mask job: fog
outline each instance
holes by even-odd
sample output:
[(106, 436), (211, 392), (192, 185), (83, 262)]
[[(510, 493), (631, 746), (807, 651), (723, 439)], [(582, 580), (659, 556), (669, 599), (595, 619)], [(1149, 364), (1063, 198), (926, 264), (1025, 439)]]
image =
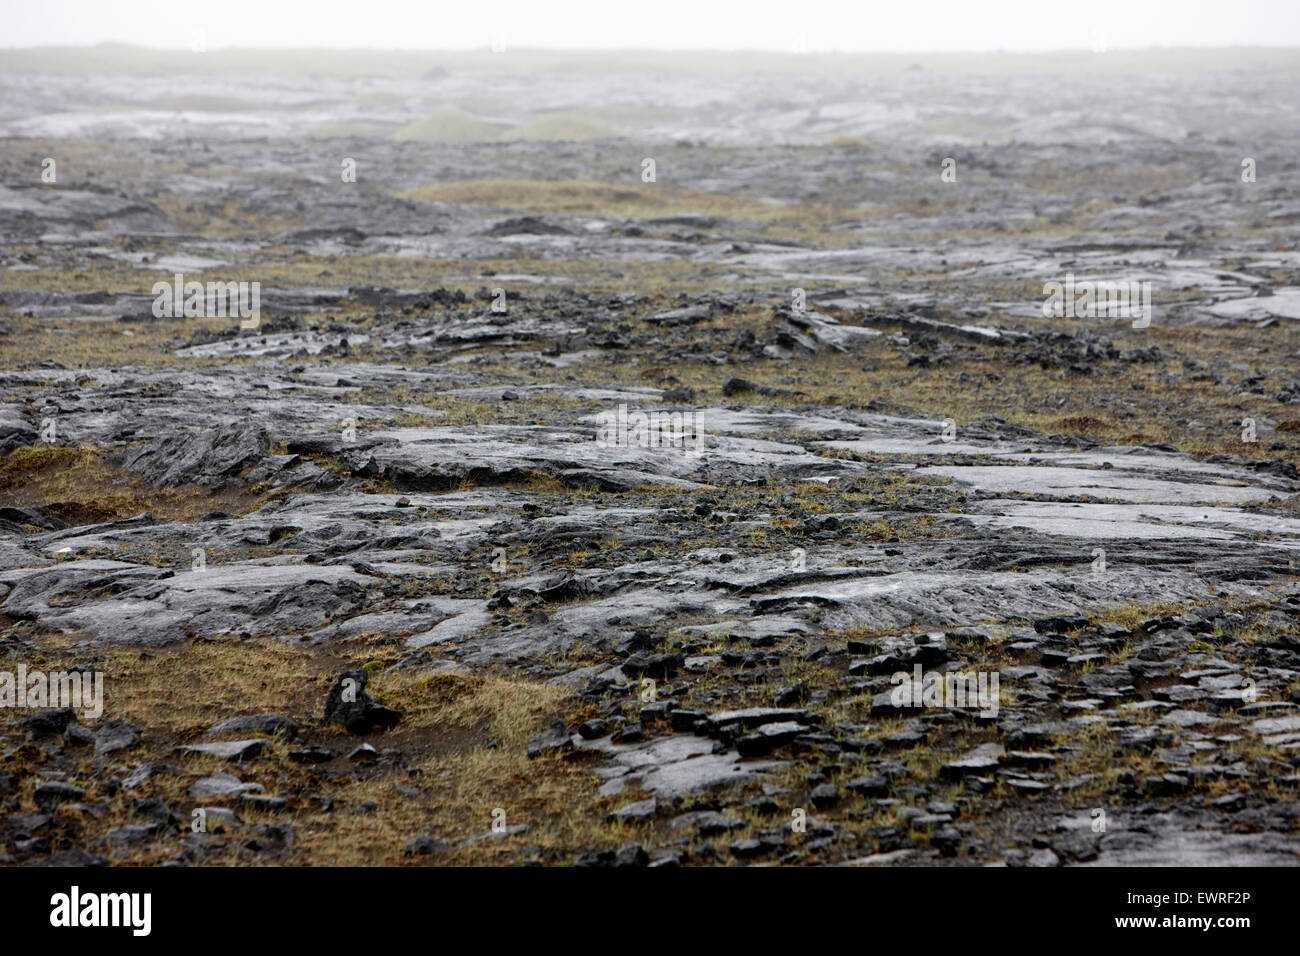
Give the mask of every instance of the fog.
[(4, 46), (73, 45), (119, 42), (160, 48), (213, 50), (225, 47), (361, 47), (418, 49), (470, 49), (497, 46), (560, 49), (762, 50), (795, 52), (960, 51), (1091, 49), (1098, 51), (1172, 46), (1289, 45), (1300, 43), (1300, 6), (1290, 0), (1256, 0), (1226, 4), (1203, 0), (1099, 0), (1079, 6), (1019, 0), (974, 4), (953, 0), (932, 0), (924, 4), (853, 3), (818, 0), (796, 4), (767, 1), (702, 4), (688, 0), (662, 0), (639, 4), (613, 4), (605, 0), (507, 0), (459, 5), (381, 0), (359, 4), (344, 0), (268, 4), (251, 0), (180, 2), (65, 0), (39, 4), (3, 2)]

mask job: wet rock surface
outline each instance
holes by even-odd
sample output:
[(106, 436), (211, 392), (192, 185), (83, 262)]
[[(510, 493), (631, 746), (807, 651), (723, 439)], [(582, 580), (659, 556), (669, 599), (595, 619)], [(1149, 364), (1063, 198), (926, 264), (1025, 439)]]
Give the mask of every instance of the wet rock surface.
[[(303, 861), (340, 826), (377, 826), (392, 861), (540, 862), (622, 867), (759, 863), (1022, 865), (1295, 864), (1300, 768), (1300, 433), (1294, 187), (1262, 180), (1248, 197), (1196, 109), (1166, 115), (1148, 131), (1114, 130), (1107, 168), (1143, 169), (1176, 151), (1178, 183), (1122, 179), (1104, 204), (1088, 185), (1089, 154), (1054, 139), (1082, 116), (1070, 93), (1049, 113), (1024, 77), (978, 81), (976, 98), (1007, 104), (1009, 138), (980, 146), (920, 134), (926, 116), (858, 114), (849, 88), (801, 79), (781, 96), (831, 98), (774, 126), (759, 106), (723, 131), (683, 105), (685, 134), (656, 153), (681, 187), (758, 200), (863, 205), (828, 236), (771, 225), (749, 204), (714, 214), (546, 211), (406, 195), (421, 184), (479, 174), (618, 181), (627, 143), (449, 143), (432, 150), (382, 135), (329, 145), (364, 154), (366, 175), (349, 190), (315, 172), (296, 125), (256, 132), (217, 116), (182, 142), (165, 116), (15, 110), (16, 78), (0, 74), (0, 128), (14, 169), (60, 138), (95, 135), (124, 172), (111, 191), (79, 171), (49, 190), (30, 184), (0, 187), (2, 258), (24, 280), (0, 291), (0, 623), (4, 664), (102, 660), (111, 690), (103, 716), (50, 706), (0, 726), (1, 851), (22, 863)], [(146, 289), (161, 275), (265, 269), (261, 326), (156, 320)], [(1068, 271), (1155, 280), (1160, 319), (1147, 331), (1115, 318), (1044, 321), (1038, 288)], [(293, 690), (253, 701), (221, 688), (225, 672), (191, 674), (202, 709), (147, 712), (135, 669), (201, 657), (206, 647), (229, 648)], [(199, 235), (170, 204), (181, 176), (196, 203), (233, 193), (264, 217), (237, 238)], [(469, 753), (483, 762), (471, 813), (428, 821), (452, 770), (437, 761)], [(953, 152), (977, 189), (956, 205), (912, 183)], [(243, 136), (239, 169), (209, 170), (216, 136)], [(87, 331), (139, 351), (71, 353), (57, 346)], [(1271, 140), (1292, 135), (1294, 103), (1272, 100)], [(518, 800), (519, 782), (555, 779), (571, 789)], [(1153, 89), (1092, 78), (1090, 92), (1125, 97)], [(1244, 79), (1212, 94), (1225, 110), (1253, 94)], [(492, 718), (522, 700), (541, 701), (518, 726)], [(565, 813), (612, 825), (609, 832), (551, 825)], [(509, 120), (524, 126), (538, 105), (504, 79), (520, 98)], [(871, 153), (827, 142), (849, 133), (881, 141)], [(1057, 178), (1022, 191), (1037, 169), (1058, 164)], [(383, 273), (388, 260), (420, 262), (422, 272)], [(91, 289), (53, 281), (83, 269)], [(1212, 93), (1188, 78), (1187, 103)], [(650, 118), (626, 137), (662, 134)], [(141, 696), (114, 700), (114, 680)]]

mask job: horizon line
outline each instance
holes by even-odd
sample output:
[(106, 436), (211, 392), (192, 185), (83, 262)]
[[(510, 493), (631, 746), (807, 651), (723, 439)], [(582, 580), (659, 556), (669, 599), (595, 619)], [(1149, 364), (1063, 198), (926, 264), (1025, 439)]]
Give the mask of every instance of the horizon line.
[(510, 53), (579, 55), (583, 54), (736, 55), (776, 55), (793, 57), (834, 55), (851, 56), (1027, 56), (1068, 53), (1101, 56), (1111, 54), (1191, 52), (1201, 53), (1247, 50), (1300, 51), (1300, 44), (1263, 44), (1241, 43), (1225, 45), (1119, 46), (1096, 49), (1085, 46), (1041, 48), (945, 49), (888, 50), (822, 48), (799, 50), (758, 47), (723, 48), (701, 47), (696, 48), (619, 46), (597, 47), (508, 46), (502, 51), (493, 51), (490, 43), (453, 47), (313, 46), (227, 46), (206, 48), (201, 52), (185, 46), (167, 47), (116, 40), (103, 40), (85, 44), (26, 44), (0, 47), (0, 53), (42, 50), (59, 51), (93, 50), (107, 47), (202, 56), (224, 52), (255, 53), (298, 52), (341, 53), (372, 53), (426, 55), (485, 53), (497, 56)]

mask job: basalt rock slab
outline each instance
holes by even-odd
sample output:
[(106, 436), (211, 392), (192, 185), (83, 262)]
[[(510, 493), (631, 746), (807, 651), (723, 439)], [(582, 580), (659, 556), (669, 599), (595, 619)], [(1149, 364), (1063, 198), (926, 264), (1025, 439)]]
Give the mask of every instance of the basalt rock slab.
[(324, 722), (341, 724), (350, 734), (367, 734), (374, 730), (386, 730), (400, 722), (402, 716), (398, 711), (380, 704), (372, 698), (366, 690), (369, 679), (369, 672), (364, 670), (350, 670), (341, 674), (330, 691), (325, 703)]

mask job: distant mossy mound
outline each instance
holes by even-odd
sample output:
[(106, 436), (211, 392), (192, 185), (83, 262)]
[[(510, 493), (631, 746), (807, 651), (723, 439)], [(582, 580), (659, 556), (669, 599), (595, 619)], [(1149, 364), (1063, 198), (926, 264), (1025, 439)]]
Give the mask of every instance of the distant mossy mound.
[(455, 143), (493, 141), (501, 138), (501, 130), (497, 127), (459, 112), (443, 111), (405, 125), (393, 133), (393, 138), (400, 141), (415, 141), (429, 143)]
[(634, 167), (629, 171), (631, 182), (617, 183), (583, 180), (540, 180), (494, 179), (464, 180), (418, 186), (398, 193), (399, 197), (423, 201), (486, 206), (534, 214), (615, 216), (654, 219), (679, 216), (759, 219), (767, 221), (793, 221), (821, 226), (837, 222), (853, 211), (830, 206), (774, 205), (755, 198), (636, 182), (638, 169)]
[(533, 213), (618, 215), (647, 217), (669, 215), (686, 209), (690, 211), (727, 198), (705, 193), (696, 193), (683, 199), (683, 193), (640, 184), (613, 184), (604, 182), (571, 180), (558, 181), (485, 179), (453, 182), (418, 187), (400, 194), (404, 197), (428, 201), (491, 206)]
[(603, 124), (568, 114), (550, 114), (532, 122), (508, 131), (503, 138), (514, 140), (543, 141), (585, 141), (617, 138), (623, 135), (617, 130)]
[(829, 145), (834, 148), (865, 150), (871, 150), (875, 148), (871, 143), (857, 136), (837, 136), (830, 141)]

